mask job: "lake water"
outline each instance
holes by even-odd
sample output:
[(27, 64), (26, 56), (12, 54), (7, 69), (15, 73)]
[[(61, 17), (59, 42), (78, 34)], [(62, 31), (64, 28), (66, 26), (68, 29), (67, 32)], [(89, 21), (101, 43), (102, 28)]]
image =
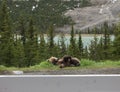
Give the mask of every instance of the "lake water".
[[(82, 40), (84, 48), (85, 46), (89, 46), (91, 42), (94, 38), (94, 35), (81, 35)], [(72, 36), (68, 35), (65, 35), (65, 43), (67, 46), (70, 42), (70, 37)], [(60, 39), (60, 35), (56, 35), (54, 38), (55, 43), (59, 43), (58, 42)], [(98, 40), (104, 35), (97, 35)], [(79, 38), (79, 36), (77, 35), (75, 35), (76, 40), (80, 39)], [(112, 41), (114, 38), (114, 36), (113, 35), (110, 36), (111, 38)], [(47, 39), (47, 36), (45, 34), (45, 39)], [(39, 38), (39, 40), (40, 40), (40, 39)], [(46, 42), (47, 42), (47, 41), (46, 40)]]
[[(82, 34), (81, 36), (84, 48), (85, 46), (89, 46), (92, 40), (94, 39), (94, 35), (89, 34), (91, 35), (87, 34), (87, 35)], [(70, 42), (70, 37), (72, 36), (68, 35), (65, 35), (65, 43), (67, 46)], [(60, 37), (61, 39), (60, 35), (56, 35), (54, 38), (55, 43), (58, 44), (58, 41), (60, 41)], [(96, 38), (97, 36), (98, 40), (104, 35), (97, 35)], [(114, 35), (111, 35), (110, 37), (113, 42), (114, 39)], [(77, 35), (75, 35), (76, 40), (78, 40), (79, 36)], [(47, 35), (43, 36), (45, 37), (45, 41), (47, 42)], [(17, 38), (21, 38), (20, 34), (19, 36), (18, 34)], [(40, 36), (38, 39), (38, 42), (40, 42)]]

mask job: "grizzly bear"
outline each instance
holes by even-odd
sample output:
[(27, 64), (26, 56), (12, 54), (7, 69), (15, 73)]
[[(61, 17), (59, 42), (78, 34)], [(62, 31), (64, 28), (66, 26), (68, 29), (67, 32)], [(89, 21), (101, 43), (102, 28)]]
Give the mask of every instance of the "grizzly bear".
[(57, 61), (57, 65), (63, 64), (64, 62), (63, 58), (62, 58)]
[(65, 66), (70, 66), (71, 65), (70, 61), (71, 62), (72, 57), (68, 55), (65, 55), (63, 58), (63, 59)]
[(54, 65), (59, 65), (60, 68), (68, 67), (73, 66), (80, 66), (80, 60), (77, 58), (66, 55), (64, 56), (60, 59), (57, 58), (52, 56), (53, 57), (51, 57), (47, 60), (52, 63)]
[(53, 57), (50, 57), (47, 61), (53, 64), (53, 65), (57, 65), (58, 59), (58, 58), (51, 56)]
[(70, 64), (76, 66), (80, 66), (80, 60), (79, 59), (74, 57), (74, 58), (71, 59)]
[(64, 63), (65, 62), (70, 62), (72, 57), (68, 55), (67, 55), (63, 56)]
[(62, 68), (71, 66), (71, 61), (72, 57), (67, 55), (64, 56), (60, 59), (58, 60), (57, 65), (59, 65), (60, 68)]
[(57, 65), (59, 65), (60, 68), (68, 67), (73, 66), (80, 66), (80, 60), (77, 58), (66, 55), (64, 56), (60, 59), (58, 60)]
[(60, 63), (59, 68), (64, 68), (65, 66), (65, 64), (61, 64)]
[(57, 65), (59, 65), (60, 68), (64, 68), (66, 65), (63, 59), (64, 58), (62, 58), (58, 60)]

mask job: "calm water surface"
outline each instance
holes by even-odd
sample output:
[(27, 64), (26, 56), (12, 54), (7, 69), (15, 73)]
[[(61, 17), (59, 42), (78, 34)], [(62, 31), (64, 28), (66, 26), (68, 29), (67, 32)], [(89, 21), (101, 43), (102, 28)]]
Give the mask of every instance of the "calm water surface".
[[(83, 35), (82, 36), (81, 35), (83, 44), (84, 48), (85, 46), (89, 46), (92, 40), (94, 40), (94, 35)], [(67, 46), (70, 42), (70, 37), (72, 36), (69, 35), (65, 35), (65, 42)], [(58, 35), (54, 37), (55, 44), (56, 42), (57, 44), (60, 40), (60, 35)], [(98, 40), (103, 36), (101, 35), (97, 35)], [(77, 35), (75, 35), (76, 40), (80, 39), (79, 38), (79, 36)], [(111, 40), (115, 39), (114, 38), (113, 34), (112, 36), (111, 34)], [(47, 36), (45, 36), (45, 39), (47, 39)]]

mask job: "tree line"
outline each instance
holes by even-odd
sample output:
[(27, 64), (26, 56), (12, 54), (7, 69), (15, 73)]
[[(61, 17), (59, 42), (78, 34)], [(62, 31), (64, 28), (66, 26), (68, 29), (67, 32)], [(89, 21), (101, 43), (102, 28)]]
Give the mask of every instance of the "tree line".
[[(19, 67), (28, 67), (33, 65), (38, 64), (43, 61), (52, 56), (55, 56), (59, 58), (67, 54), (80, 59), (82, 58), (94, 60), (97, 62), (98, 61), (111, 59), (112, 60), (118, 60), (120, 59), (119, 54), (120, 56), (120, 26), (119, 24), (115, 26), (114, 30), (114, 34), (115, 38), (114, 41), (111, 41), (110, 36), (109, 27), (106, 21), (104, 24), (103, 32), (105, 32), (99, 41), (96, 35), (94, 36), (94, 40), (92, 41), (90, 46), (84, 48), (81, 36), (81, 34), (79, 31), (79, 37), (77, 40), (75, 37), (75, 32), (73, 24), (71, 27), (71, 31), (70, 44), (67, 44), (66, 46), (65, 39), (65, 34), (63, 33), (59, 34), (61, 35), (59, 39), (58, 43), (56, 43), (54, 42), (54, 38), (56, 35), (54, 28), (55, 30), (55, 28), (54, 24), (51, 23), (48, 28), (46, 33), (47, 35), (47, 42), (45, 39), (43, 31), (38, 34), (37, 29), (36, 22), (33, 17), (34, 16), (29, 16), (28, 21), (25, 20), (23, 16), (20, 16), (17, 27), (12, 23), (12, 19), (10, 15), (9, 9), (7, 6), (7, 0), (4, 0), (1, 5), (0, 14), (0, 60), (0, 65), (8, 66), (8, 67), (12, 66)], [(94, 29), (95, 34), (96, 34), (97, 29)], [(19, 32), (14, 30), (16, 27), (16, 30), (19, 30)], [(40, 36), (40, 40), (38, 39)]]
[[(16, 30), (16, 28), (19, 24), (18, 22), (20, 17), (23, 16), (25, 21), (28, 22), (30, 14), (33, 18), (33, 19), (36, 23), (37, 28), (39, 28), (36, 30), (40, 31), (45, 32), (48, 28), (50, 24), (54, 24), (56, 28), (57, 27), (60, 27), (64, 25), (69, 25), (74, 22), (71, 18), (64, 15), (64, 13), (68, 10), (73, 9), (77, 7), (84, 7), (90, 5), (90, 1), (88, 0), (72, 0), (68, 1), (64, 0), (7, 0), (7, 7), (8, 9), (12, 20), (11, 20), (14, 26), (14, 30)], [(0, 6), (2, 6), (2, 1), (3, 1), (5, 0), (0, 0)]]

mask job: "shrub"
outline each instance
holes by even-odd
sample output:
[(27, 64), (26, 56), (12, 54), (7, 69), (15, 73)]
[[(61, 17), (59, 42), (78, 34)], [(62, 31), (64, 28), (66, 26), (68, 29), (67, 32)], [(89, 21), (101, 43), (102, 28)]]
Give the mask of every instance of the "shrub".
[(95, 61), (88, 60), (86, 59), (82, 59), (81, 62), (81, 66), (91, 66), (95, 65)]
[(52, 63), (44, 61), (45, 62), (41, 62), (40, 65), (41, 68), (50, 68), (55, 66), (52, 64)]
[(5, 66), (1, 65), (0, 66), (0, 71), (7, 69), (6, 68)]

